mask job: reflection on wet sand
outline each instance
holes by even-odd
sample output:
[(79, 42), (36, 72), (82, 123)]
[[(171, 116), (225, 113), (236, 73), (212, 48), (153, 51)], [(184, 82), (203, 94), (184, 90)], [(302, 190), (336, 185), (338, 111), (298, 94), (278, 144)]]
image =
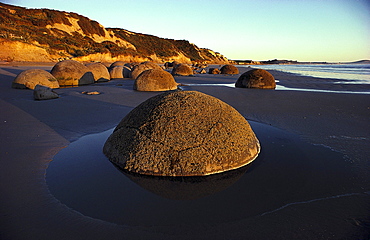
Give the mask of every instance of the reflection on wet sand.
[(169, 177), (151, 176), (132, 173), (121, 169), (117, 167), (124, 175), (141, 187), (155, 194), (165, 198), (176, 200), (191, 200), (201, 198), (225, 190), (239, 180), (248, 170), (252, 163), (238, 169), (207, 176), (187, 177)]

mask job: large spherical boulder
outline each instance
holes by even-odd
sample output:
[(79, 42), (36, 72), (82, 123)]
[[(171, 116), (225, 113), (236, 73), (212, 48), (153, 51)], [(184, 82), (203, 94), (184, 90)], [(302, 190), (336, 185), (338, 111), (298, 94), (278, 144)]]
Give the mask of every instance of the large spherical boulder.
[(131, 73), (131, 77), (132, 79), (136, 79), (142, 72), (146, 70), (153, 69), (164, 70), (157, 64), (152, 62), (146, 61), (134, 67), (133, 68)]
[(51, 71), (51, 74), (57, 79), (60, 86), (71, 86), (86, 85), (91, 84), (95, 82), (94, 77), (92, 73), (86, 66), (79, 62), (72, 60), (66, 60), (56, 63)]
[(107, 67), (100, 63), (93, 63), (86, 65), (86, 66), (91, 73), (92, 71), (94, 78), (95, 82), (106, 82), (110, 80), (110, 75), (108, 70)]
[(195, 91), (174, 91), (157, 95), (145, 101), (134, 109), (120, 122), (106, 142), (103, 151), (110, 161), (120, 168), (126, 171), (147, 175), (170, 176), (203, 176), (235, 169), (248, 164), (256, 158), (260, 150), (259, 142), (246, 119), (231, 106), (214, 97)]
[(244, 88), (249, 88), (268, 89), (275, 89), (276, 85), (274, 77), (267, 71), (262, 69), (253, 69), (242, 74), (238, 79), (235, 84), (235, 87)]
[(110, 78), (113, 79), (120, 78), (124, 78), (123, 71), (124, 73), (124, 67), (122, 66), (116, 66), (114, 67), (109, 70)]
[(57, 80), (53, 75), (48, 72), (44, 70), (38, 69), (30, 69), (24, 71), (17, 75), (17, 77), (13, 80), (12, 85), (13, 88), (17, 88), (26, 89), (24, 88), (34, 89), (36, 85), (40, 85), (51, 88), (59, 88), (59, 84)]
[(209, 68), (209, 69), (208, 73), (211, 74), (220, 74), (220, 70), (217, 68)]
[(220, 70), (221, 74), (231, 74), (229, 75), (239, 74), (239, 72), (238, 68), (233, 65), (224, 65)]
[(175, 65), (172, 70), (171, 74), (173, 75), (186, 76), (193, 75), (193, 70), (190, 65), (184, 64), (177, 64), (179, 65)]
[(136, 79), (134, 85), (134, 90), (143, 91), (162, 91), (173, 90), (177, 89), (177, 85), (178, 85), (172, 75), (166, 71), (154, 69), (150, 69), (141, 73)]

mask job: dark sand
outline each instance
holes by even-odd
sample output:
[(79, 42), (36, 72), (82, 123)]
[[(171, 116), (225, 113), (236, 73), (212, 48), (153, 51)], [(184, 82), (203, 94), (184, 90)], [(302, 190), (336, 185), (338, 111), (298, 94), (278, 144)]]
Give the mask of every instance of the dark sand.
[[(304, 141), (326, 147), (343, 155), (342, 160), (352, 164), (348, 170), (355, 176), (352, 182), (345, 186), (340, 196), (296, 204), (286, 203), (286, 207), (279, 209), (252, 219), (246, 218), (219, 224), (203, 224), (191, 227), (183, 226), (172, 227), (119, 225), (85, 216), (63, 204), (50, 193), (45, 180), (45, 176), (48, 165), (56, 153), (72, 142), (87, 134), (98, 133), (112, 128), (134, 107), (148, 98), (159, 93), (132, 91), (133, 80), (119, 80), (88, 86), (58, 89), (59, 99), (44, 101), (34, 101), (31, 90), (11, 89), (11, 82), (19, 72), (31, 68), (52, 69), (49, 65), (33, 66), (21, 65), (17, 66), (1, 65), (0, 70), (1, 147), (0, 198), (0, 239), (368, 239), (370, 224), (370, 180), (369, 174), (370, 138), (370, 94), (329, 93), (302, 91), (291, 91), (240, 89), (218, 86), (186, 86), (182, 88), (200, 91), (214, 96), (230, 104), (249, 120), (267, 124), (299, 136)], [(286, 87), (357, 91), (368, 90), (368, 86), (359, 86), (351, 84), (328, 84), (327, 80), (292, 75), (275, 71), (270, 72)], [(238, 76), (207, 75), (192, 77), (176, 77), (177, 82), (185, 84), (225, 84), (235, 82)], [(98, 91), (103, 94), (90, 96), (80, 93), (84, 91)]]

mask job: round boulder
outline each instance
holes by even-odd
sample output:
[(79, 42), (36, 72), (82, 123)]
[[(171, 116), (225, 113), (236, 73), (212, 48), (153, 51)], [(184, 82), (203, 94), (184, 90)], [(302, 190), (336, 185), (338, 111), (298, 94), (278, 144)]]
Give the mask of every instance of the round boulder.
[(146, 70), (139, 75), (136, 79), (134, 85), (134, 90), (141, 91), (162, 91), (173, 90), (177, 89), (177, 85), (178, 85), (172, 75), (166, 71), (154, 69), (148, 69), (150, 70)]
[(242, 74), (238, 79), (235, 84), (235, 87), (242, 88), (249, 88), (268, 89), (275, 89), (276, 85), (274, 77), (267, 71), (262, 69), (253, 69)]
[(79, 62), (72, 60), (66, 60), (56, 63), (51, 71), (51, 74), (57, 79), (60, 86), (71, 86), (86, 85), (91, 84), (95, 82), (94, 77), (92, 73), (86, 66)]
[(184, 64), (179, 64), (175, 66), (174, 66), (172, 70), (171, 74), (174, 75), (186, 76), (193, 75), (193, 70), (190, 65)]
[(132, 79), (136, 79), (143, 71), (151, 69), (163, 70), (158, 64), (151, 62), (148, 61), (141, 63), (133, 68), (131, 73), (131, 77)]
[(118, 61), (114, 62), (111, 64), (109, 68), (113, 68), (117, 66), (123, 66), (127, 63), (122, 61), (121, 61)]
[(195, 91), (174, 91), (157, 95), (147, 100), (138, 106), (123, 118), (105, 143), (103, 151), (110, 161), (123, 170), (146, 175), (169, 176), (204, 176), (239, 168), (253, 161), (257, 156), (260, 150), (259, 142), (246, 119), (231, 106), (214, 97)]
[(220, 70), (221, 74), (231, 74), (229, 75), (239, 74), (239, 72), (238, 68), (233, 65), (224, 65)]
[(13, 80), (12, 84), (12, 88), (16, 88), (25, 89), (25, 88), (34, 89), (36, 85), (40, 85), (51, 88), (59, 88), (59, 84), (57, 80), (53, 75), (48, 72), (44, 70), (38, 69), (30, 69), (24, 71), (17, 75), (17, 77)]
[(123, 71), (124, 73), (124, 66), (116, 66), (114, 67), (109, 70), (110, 78), (113, 79), (120, 78), (124, 78)]
[(87, 65), (88, 70), (93, 73), (94, 78), (95, 82), (106, 82), (110, 80), (110, 75), (108, 70), (107, 67), (100, 63), (92, 63)]
[(220, 74), (221, 71), (217, 68), (209, 68), (209, 72), (207, 73), (212, 74)]

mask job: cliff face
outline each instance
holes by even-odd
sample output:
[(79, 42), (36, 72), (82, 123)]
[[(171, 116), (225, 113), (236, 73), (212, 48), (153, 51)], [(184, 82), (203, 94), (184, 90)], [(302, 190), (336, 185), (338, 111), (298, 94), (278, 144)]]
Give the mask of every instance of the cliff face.
[(0, 3), (0, 61), (57, 61), (63, 59), (73, 59), (83, 61), (124, 61), (137, 62), (150, 60), (157, 62), (176, 61), (188, 63), (193, 62), (224, 63), (228, 62), (227, 58), (209, 49), (199, 48), (195, 45), (184, 40), (177, 40), (160, 38), (155, 36), (132, 32), (127, 30), (115, 28), (106, 28), (97, 22), (75, 13), (44, 9), (28, 9), (11, 5)]

